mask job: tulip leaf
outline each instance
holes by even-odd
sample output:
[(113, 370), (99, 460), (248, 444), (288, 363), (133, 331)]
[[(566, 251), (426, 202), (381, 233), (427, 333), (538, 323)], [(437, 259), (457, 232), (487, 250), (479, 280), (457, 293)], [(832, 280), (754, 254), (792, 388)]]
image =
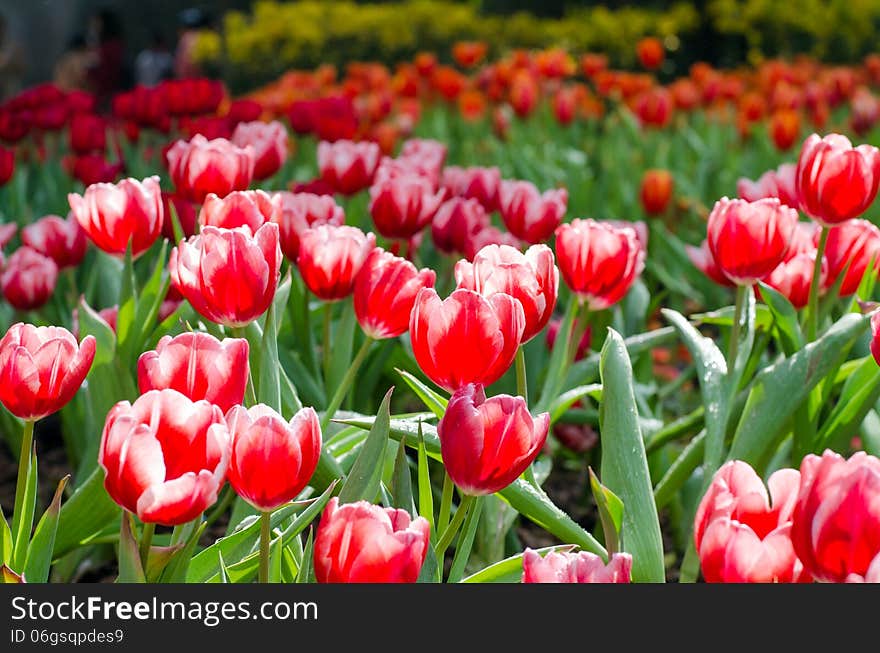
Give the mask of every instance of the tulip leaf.
[(868, 327), (869, 317), (848, 313), (835, 323), (817, 340), (808, 344), (792, 356), (763, 369), (755, 378), (736, 430), (729, 458), (742, 460), (752, 465), (760, 475), (769, 461), (785, 433), (786, 424), (814, 388), (827, 376), (839, 367), (849, 348)]
[[(522, 552), (490, 565), (461, 580), (460, 583), (515, 583), (520, 582), (523, 576), (523, 552)], [(564, 544), (545, 547), (533, 550), (538, 554), (543, 555), (552, 552), (564, 553), (574, 551), (577, 547), (573, 545)]]
[(576, 295), (572, 294), (567, 305), (564, 316), (557, 332), (549, 362), (546, 367), (546, 374), (538, 402), (535, 406), (536, 412), (543, 412), (544, 408), (559, 395), (570, 367), (569, 361), (573, 357), (571, 347), (576, 348), (579, 343), (570, 343), (580, 303)]
[(838, 451), (846, 448), (848, 439), (855, 435), (868, 413), (880, 399), (880, 369), (871, 354), (861, 359), (861, 364), (847, 379), (832, 412), (819, 431), (813, 451), (818, 453), (828, 447)]
[(601, 352), (600, 375), (603, 386), (603, 400), (600, 405), (601, 471), (604, 484), (621, 499), (626, 507), (622, 520), (621, 537), (633, 559), (632, 579), (637, 582), (665, 582), (665, 573), (661, 533), (639, 421), (634, 392), (631, 362), (622, 337), (610, 328)]
[(219, 561), (220, 583), (227, 584), (231, 582), (229, 578), (228, 570), (225, 562), (223, 558), (222, 552), (218, 552)]
[(171, 223), (174, 242), (178, 244), (182, 242), (186, 237), (181, 224), (174, 202), (169, 200), (167, 203), (168, 209), (168, 217)]
[(308, 537), (303, 552), (298, 573), (296, 579), (296, 583), (315, 583), (315, 579), (313, 558), (314, 552), (314, 544), (313, 537), (314, 529), (310, 527)]
[(167, 265), (166, 258), (168, 242), (163, 240), (158, 252), (154, 269), (138, 296), (136, 310), (137, 339), (133, 343), (135, 353), (142, 351), (145, 342), (156, 325), (160, 308), (170, 286), (170, 275), (166, 274)]
[(624, 510), (624, 505), (620, 498), (609, 489), (602, 485), (590, 466), (588, 470), (591, 489), (599, 514), (605, 539), (605, 546), (609, 557), (620, 550), (620, 535)]
[(373, 502), (378, 493), (387, 441), (389, 433), (390, 415), (390, 401), (394, 387), (387, 392), (380, 406), (376, 417), (370, 429), (369, 435), (365, 441), (351, 471), (342, 486), (339, 496), (340, 503), (351, 503), (362, 499)]
[(11, 563), (13, 547), (13, 542), (12, 531), (0, 506), (0, 565), (5, 564), (7, 565)]
[[(349, 299), (342, 303), (341, 316), (333, 330), (332, 343), (324, 343), (325, 346), (332, 345), (330, 354), (331, 358), (330, 363), (329, 378), (325, 380), (328, 388), (336, 389), (340, 386), (352, 362), (354, 336), (357, 325), (356, 317), (353, 306), (353, 302)], [(331, 398), (334, 393), (327, 390), (326, 395)]]
[(431, 485), (430, 472), (428, 461), (422, 430), (422, 424), (420, 420), (419, 424), (417, 453), (418, 461), (417, 479), (418, 477), (419, 509), (419, 515), (428, 520), (432, 534), (435, 529), (435, 525), (433, 503), (433, 494)]
[(60, 509), (58, 531), (54, 544), (54, 558), (59, 558), (80, 546), (85, 544), (98, 535), (112, 522), (119, 519), (120, 508), (109, 496), (104, 487), (104, 470), (99, 466), (84, 480)]
[(136, 322), (136, 316), (138, 299), (132, 254), (132, 245), (130, 241), (124, 254), (121, 284), (118, 303), (116, 331), (118, 345), (117, 349), (118, 355), (124, 365), (128, 366), (132, 361), (135, 333), (140, 327)]
[(406, 371), (395, 367), (395, 369), (404, 381), (416, 394), (426, 407), (434, 413), (438, 419), (443, 417), (448, 404), (448, 400), (425, 384), (413, 375)]
[[(732, 327), (735, 310), (735, 306), (726, 306), (716, 310), (702, 313), (695, 313), (690, 316), (691, 320), (698, 324)], [(766, 330), (771, 328), (773, 324), (773, 314), (768, 306), (759, 304), (755, 306), (755, 326), (756, 330)]]
[(38, 523), (28, 549), (24, 571), (27, 582), (38, 583), (44, 583), (48, 581), (49, 573), (53, 556), (54, 542), (57, 530), (62, 497), (64, 489), (71, 476), (67, 475), (60, 480), (50, 504)]
[(391, 490), (394, 507), (405, 509), (411, 516), (415, 512), (413, 499), (412, 480), (406, 448), (404, 444), (400, 443), (394, 443), (397, 449), (392, 477), (392, 485)]
[(454, 554), (451, 568), (447, 579), (449, 583), (459, 583), (462, 577), (473, 546), (479, 520), (486, 497), (475, 497), (466, 516), (461, 535), (459, 535)]
[[(195, 549), (202, 534), (207, 526), (207, 522), (202, 520), (197, 523), (191, 522), (185, 526), (191, 530), (183, 546), (173, 555), (171, 560), (165, 567), (161, 574), (159, 582), (166, 583), (182, 583), (186, 580)], [(172, 543), (178, 543), (172, 537)]]
[(805, 340), (799, 324), (797, 311), (788, 299), (780, 293), (763, 282), (758, 283), (762, 299), (771, 311), (773, 318), (776, 332), (779, 343), (786, 356), (791, 356), (805, 345)]
[(256, 395), (259, 402), (268, 406), (277, 412), (281, 412), (281, 393), (279, 369), (278, 349), (275, 325), (275, 309), (274, 304), (270, 304), (265, 317), (266, 324), (263, 330), (258, 364), (259, 376)]
[(282, 582), (282, 569), (283, 547), (282, 537), (279, 535), (274, 538), (270, 544), (269, 557), (269, 576), (268, 581), (275, 584)]
[(27, 473), (24, 497), (15, 497), (15, 512), (13, 516), (12, 529), (14, 539), (13, 548), (12, 567), (17, 570), (23, 570), (25, 563), (33, 526), (33, 520), (35, 511), (37, 492), (37, 472), (38, 466), (36, 454), (36, 447), (34, 442), (31, 453), (29, 467)]
[(585, 397), (589, 396), (597, 401), (601, 401), (602, 386), (599, 384), (590, 384), (575, 387), (562, 394), (551, 403), (549, 409), (551, 424), (557, 421), (576, 403)]
[(178, 542), (169, 546), (151, 546), (147, 561), (145, 575), (148, 582), (156, 582), (169, 563), (184, 547), (184, 542)]
[(96, 340), (96, 351), (90, 372), (90, 377), (95, 369), (102, 365), (110, 364), (114, 361), (116, 346), (116, 336), (113, 330), (87, 302), (83, 295), (80, 300), (77, 312), (80, 339), (92, 334)]
[(116, 583), (145, 583), (146, 580), (139, 553), (138, 544), (133, 533), (132, 523), (133, 515), (127, 511), (123, 511), (121, 520), (120, 537), (118, 547), (118, 561), (119, 569)]

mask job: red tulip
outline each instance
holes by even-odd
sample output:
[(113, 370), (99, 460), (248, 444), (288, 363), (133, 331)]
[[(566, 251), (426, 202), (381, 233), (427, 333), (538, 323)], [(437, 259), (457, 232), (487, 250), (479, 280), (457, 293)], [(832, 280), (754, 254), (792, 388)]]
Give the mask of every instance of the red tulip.
[(542, 195), (532, 183), (525, 181), (505, 181), (501, 182), (499, 193), (500, 212), (506, 226), (513, 235), (532, 244), (543, 242), (549, 238), (560, 223), (567, 209), (568, 193), (565, 188), (547, 190)]
[(876, 362), (880, 365), (880, 312), (875, 312), (871, 318), (871, 327), (872, 337), (870, 345), (870, 350)]
[(103, 153), (106, 147), (106, 125), (103, 119), (99, 116), (91, 114), (75, 114), (70, 123), (69, 139), (71, 150), (78, 154), (87, 154), (93, 152)]
[(522, 557), (523, 567), (522, 583), (629, 583), (631, 579), (632, 556), (627, 553), (614, 553), (607, 565), (600, 556), (586, 551), (572, 552), (549, 552), (543, 557), (535, 551), (527, 547)]
[(7, 261), (0, 277), (0, 286), (7, 302), (14, 307), (23, 311), (39, 309), (48, 302), (56, 286), (58, 271), (56, 263), (50, 258), (26, 246), (22, 246), (15, 251)]
[(742, 199), (752, 202), (765, 198), (778, 198), (782, 204), (797, 209), (799, 204), (796, 186), (796, 165), (790, 163), (781, 165), (775, 170), (766, 171), (756, 182), (743, 177), (737, 181), (737, 194)]
[(782, 205), (777, 198), (767, 198), (752, 202), (724, 197), (716, 202), (708, 217), (707, 228), (707, 243), (715, 262), (728, 278), (740, 285), (752, 285), (759, 279), (768, 275), (785, 258), (798, 221), (798, 210)]
[(652, 169), (644, 173), (640, 189), (640, 198), (643, 209), (649, 215), (661, 215), (666, 211), (671, 199), (674, 185), (672, 174), (666, 169)]
[(19, 322), (10, 327), (0, 342), (0, 376), (4, 381), (0, 386), (0, 401), (11, 413), (24, 420), (38, 420), (60, 409), (71, 400), (82, 384), (91, 367), (96, 351), (96, 341), (93, 335), (86, 336), (80, 343), (64, 328), (55, 326), (39, 327)]
[(233, 191), (247, 189), (252, 179), (255, 161), (253, 147), (249, 145), (241, 148), (222, 138), (209, 140), (198, 133), (188, 141), (178, 140), (166, 153), (170, 177), (178, 194), (192, 201), (202, 203), (210, 192), (222, 198)]
[(282, 208), (281, 203), (281, 198), (276, 195), (271, 195), (261, 190), (249, 190), (247, 191), (233, 191), (221, 199), (212, 192), (206, 197), (199, 213), (198, 222), (202, 227), (211, 226), (228, 229), (245, 226), (255, 233), (265, 223), (269, 221), (279, 223)]
[(736, 284), (728, 278), (718, 266), (714, 259), (712, 254), (708, 247), (708, 243), (705, 239), (698, 248), (686, 244), (686, 253), (692, 264), (701, 271), (711, 280), (720, 285), (734, 288)]
[(853, 148), (848, 138), (839, 134), (831, 134), (821, 138), (815, 133), (805, 140), (799, 157), (796, 174), (796, 184), (801, 208), (818, 222), (826, 226), (834, 226), (863, 214), (875, 199), (880, 181), (880, 149), (866, 144)]
[(549, 413), (543, 413), (533, 418), (523, 398), (501, 395), (487, 399), (482, 384), (468, 384), (455, 391), (437, 428), (444, 464), (449, 475), (462, 492), (471, 495), (492, 494), (506, 487), (519, 477), (537, 456), (544, 445), (549, 431), (550, 420)]
[[(805, 307), (808, 303), (811, 284), (814, 272), (817, 250), (810, 252), (803, 252), (788, 260), (782, 262), (766, 277), (762, 281), (782, 294), (798, 309)], [(825, 290), (829, 284), (829, 269), (827, 257), (823, 257), (820, 278), (820, 289)]]
[(539, 90), (537, 81), (534, 75), (528, 70), (522, 69), (515, 73), (510, 84), (509, 93), (509, 99), (510, 105), (517, 116), (521, 118), (526, 118), (533, 112), (538, 102)]
[(801, 116), (799, 112), (791, 109), (777, 109), (771, 116), (768, 126), (771, 138), (777, 149), (784, 152), (788, 150), (795, 144), (801, 133)]
[(792, 518), (791, 538), (797, 555), (816, 580), (830, 582), (843, 582), (851, 574), (866, 575), (873, 559), (880, 553), (880, 459), (860, 451), (847, 459), (827, 449), (821, 457), (811, 454), (802, 459), (800, 489)]
[(259, 511), (269, 512), (292, 500), (305, 488), (316, 468), (321, 451), (322, 438), (318, 417), (313, 408), (301, 408), (288, 423), (277, 412), (265, 405), (259, 404), (248, 409), (241, 405), (231, 408), (226, 418), (232, 441), (228, 473), (229, 482), (237, 494)]
[(21, 236), (24, 245), (54, 260), (59, 269), (78, 266), (85, 256), (87, 249), (87, 236), (71, 213), (66, 220), (56, 215), (48, 215), (23, 228)]
[(241, 123), (252, 123), (258, 121), (263, 113), (263, 106), (257, 101), (246, 98), (231, 101), (229, 105), (226, 115), (227, 120), (237, 125)]
[(545, 245), (533, 245), (524, 254), (509, 246), (488, 245), (477, 253), (472, 263), (462, 259), (456, 264), (454, 273), (458, 287), (475, 291), (488, 298), (497, 293), (505, 293), (517, 299), (523, 307), (526, 325), (520, 341), (525, 343), (539, 333), (548, 323), (555, 307), (558, 291), (558, 270), (555, 264), (552, 250)]
[(266, 123), (259, 121), (252, 122), (241, 122), (237, 124), (231, 138), (231, 142), (242, 149), (248, 145), (253, 146), (255, 161), (253, 176), (254, 180), (263, 180), (269, 178), (281, 169), (288, 156), (288, 135), (284, 126), (279, 120)]
[(357, 319), (361, 327), (368, 336), (374, 339), (394, 338), (406, 332), (409, 327), (410, 316), (418, 292), (424, 287), (433, 288), (437, 274), (433, 270), (425, 269), (419, 270), (409, 261), (385, 251), (381, 248), (375, 248), (370, 253), (355, 280), (354, 293), (354, 308)]
[(562, 86), (554, 95), (552, 101), (552, 106), (554, 117), (560, 125), (566, 126), (572, 123), (575, 117), (578, 99), (575, 88), (570, 86)]
[[(847, 271), (840, 287), (839, 295), (845, 297), (854, 294), (857, 290), (870, 265), (875, 274), (880, 270), (880, 229), (868, 220), (854, 219), (845, 222), (828, 232), (825, 254), (829, 265), (829, 276), (831, 284)], [(818, 241), (818, 233), (814, 238)]]
[(108, 412), (103, 431), (98, 460), (105, 473), (104, 487), (112, 499), (123, 508), (136, 514), (144, 522), (171, 526), (183, 524), (194, 519), (216, 502), (218, 490), (224, 481), (229, 458), (229, 433), (221, 409), (205, 401), (193, 402), (175, 389), (151, 390), (142, 395), (132, 404), (122, 400)]
[(622, 299), (644, 267), (645, 251), (641, 245), (635, 228), (628, 226), (621, 227), (589, 219), (575, 219), (571, 223), (561, 225), (556, 231), (557, 261), (564, 280), (567, 284), (582, 300), (586, 301), (590, 311), (604, 310)]
[(457, 196), (448, 200), (441, 205), (431, 222), (432, 239), (437, 249), (448, 254), (463, 253), (467, 247), (467, 243), (479, 232), (490, 226), (490, 219), (481, 203), (476, 198), (468, 199)]
[(319, 298), (326, 301), (333, 301), (345, 298), (353, 292), (356, 278), (371, 251), (375, 246), (375, 236), (371, 233), (364, 234), (359, 228), (344, 225), (338, 226), (327, 224), (303, 231), (300, 240), (300, 248), (297, 263), (301, 275), (307, 287)]
[(62, 164), (65, 169), (74, 179), (78, 180), (87, 187), (99, 183), (109, 183), (115, 180), (124, 169), (125, 165), (121, 160), (114, 163), (109, 162), (103, 154), (86, 154), (84, 155), (72, 155), (63, 159)]
[(226, 338), (221, 341), (209, 334), (201, 332), (186, 332), (174, 337), (166, 335), (161, 338), (155, 348), (140, 355), (138, 362), (138, 383), (140, 392), (145, 393), (151, 390), (173, 389), (183, 394), (192, 401), (205, 400), (220, 407), (225, 413), (235, 405), (243, 403), (249, 370), (248, 358), (249, 346), (246, 339)]
[(478, 200), (487, 213), (498, 209), (498, 198), (501, 181), (501, 174), (498, 167), (475, 167), (463, 168), (456, 166), (448, 166), (443, 169), (441, 183), (451, 197), (459, 197)]
[(700, 558), (703, 575), (707, 582), (805, 582), (809, 579), (795, 553), (790, 536), (794, 506), (797, 496), (800, 475), (796, 470), (785, 469), (775, 472), (768, 481), (769, 493), (760, 478), (747, 463), (740, 461), (729, 461), (717, 471), (709, 488), (700, 503), (695, 518), (694, 535), (696, 548)]
[(447, 146), (438, 140), (421, 138), (410, 138), (402, 144), (398, 160), (403, 160), (414, 166), (426, 171), (426, 175), (430, 178), (435, 187), (439, 185), (440, 178), (445, 162), (448, 150)]
[(644, 37), (637, 42), (636, 47), (636, 52), (641, 65), (648, 70), (654, 70), (660, 67), (664, 61), (665, 57), (665, 50), (662, 41), (655, 37)]
[(425, 176), (413, 174), (399, 174), (389, 176), (375, 182), (369, 189), (370, 195), (369, 211), (378, 232), (387, 238), (402, 239), (410, 239), (428, 225), (443, 201), (445, 194), (444, 190), (435, 193), (433, 182)]
[(278, 222), (280, 230), (280, 239), (282, 251), (290, 261), (295, 262), (298, 257), (300, 246), (300, 238), (307, 229), (325, 224), (329, 225), (338, 226), (343, 224), (345, 217), (344, 209), (336, 203), (332, 196), (324, 195), (318, 195), (306, 192), (295, 192), (281, 191), (274, 194), (281, 200), (281, 212), (274, 221)]
[(440, 387), (453, 392), (470, 383), (478, 383), (488, 386), (498, 380), (512, 364), (525, 328), (525, 317), (521, 303), (509, 295), (497, 293), (488, 298), (468, 289), (457, 289), (443, 301), (431, 287), (419, 291), (410, 319), (410, 336), (415, 359), (422, 371)]
[(673, 94), (664, 87), (652, 87), (640, 93), (633, 101), (633, 109), (642, 125), (661, 128), (666, 127), (671, 119), (674, 107)]
[(0, 145), (0, 186), (4, 185), (11, 179), (15, 169), (15, 150), (10, 148), (5, 148)]
[(181, 242), (172, 250), (168, 265), (172, 284), (190, 303), (197, 312), (209, 320), (231, 327), (245, 326), (265, 312), (271, 303), (278, 283), (282, 258), (278, 240), (278, 226), (274, 223), (266, 223), (253, 233), (246, 227), (235, 229), (222, 229), (209, 226), (202, 229), (200, 234)]
[(101, 183), (90, 185), (82, 196), (75, 193), (68, 194), (68, 201), (76, 220), (96, 246), (113, 255), (123, 255), (130, 243), (133, 257), (137, 257), (151, 247), (160, 234), (164, 218), (164, 211), (159, 184), (159, 177), (154, 175), (141, 181), (129, 178), (115, 184)]
[(188, 200), (175, 194), (167, 193), (163, 191), (162, 196), (164, 215), (165, 216), (162, 226), (162, 236), (174, 242), (176, 241), (171, 216), (172, 205), (177, 217), (184, 237), (189, 237), (196, 234), (197, 215), (196, 205)]
[(332, 143), (323, 141), (318, 144), (317, 153), (318, 165), (322, 179), (329, 184), (338, 192), (345, 195), (353, 195), (370, 186), (376, 171), (381, 155), (380, 147), (375, 143), (369, 142), (356, 143), (349, 140), (339, 140)]
[(426, 556), (429, 544), (430, 528), (429, 522), (420, 516), (413, 520), (405, 510), (381, 507), (362, 501), (340, 505), (337, 497), (332, 497), (325, 508), (321, 518), (314, 544), (314, 567), (316, 580), (321, 583), (413, 583), (417, 580)]
[(491, 224), (480, 229), (464, 241), (464, 254), (467, 259), (472, 261), (478, 252), (486, 246), (493, 244), (498, 245), (506, 245), (518, 249), (522, 249), (522, 242), (509, 232), (500, 230)]

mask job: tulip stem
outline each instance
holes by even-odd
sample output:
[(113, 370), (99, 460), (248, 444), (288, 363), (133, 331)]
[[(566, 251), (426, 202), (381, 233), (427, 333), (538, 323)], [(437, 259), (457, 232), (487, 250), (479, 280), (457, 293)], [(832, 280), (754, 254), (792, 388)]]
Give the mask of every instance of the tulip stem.
[(458, 507), (449, 524), (442, 534), (436, 546), (436, 556), (439, 564), (442, 566), (445, 553), (464, 521), (470, 509), (476, 500), (477, 496), (463, 495)]
[(154, 523), (145, 523), (143, 527), (139, 550), (142, 567), (146, 572), (150, 548), (155, 530), (156, 524)]
[(442, 490), (439, 514), (437, 524), (437, 533), (444, 533), (449, 524), (454, 485), (448, 473), (444, 473), (444, 481)]
[(807, 342), (815, 340), (817, 334), (819, 318), (818, 299), (820, 288), (822, 266), (822, 262), (827, 243), (829, 232), (829, 227), (822, 226), (820, 234), (819, 242), (817, 246), (816, 256), (809, 294), (808, 302), (806, 330)]
[(323, 373), (325, 388), (325, 393), (329, 393), (329, 382), (331, 362), (330, 348), (331, 336), (332, 308), (334, 304), (325, 301), (323, 309), (324, 316), (323, 329), (322, 355)]
[(261, 512), (260, 558), (259, 569), (259, 583), (269, 583), (269, 562), (271, 535), (271, 512)]
[(22, 547), (18, 540), (21, 536), (30, 539), (30, 532), (31, 524), (25, 524), (25, 510), (27, 490), (27, 482), (32, 461), (33, 437), (35, 420), (25, 420), (24, 424), (20, 451), (15, 500), (13, 527), (13, 535), (16, 539), (14, 543), (16, 551), (25, 551), (27, 547)]
[(753, 285), (737, 285), (736, 292), (736, 300), (731, 333), (728, 349), (727, 364), (729, 374), (734, 368), (738, 351), (740, 337), (742, 316), (746, 298), (746, 293), (753, 292)]
[(364, 361), (374, 340), (366, 336), (361, 346), (329, 403), (327, 407), (321, 422), (322, 432), (326, 429), (330, 421), (333, 417), (335, 413), (341, 405), (354, 381), (355, 377)]
[[(246, 395), (245, 400), (248, 408), (257, 405), (256, 391), (253, 377), (252, 368), (249, 364), (248, 369), (248, 379), (246, 385)], [(246, 327), (235, 327), (232, 332), (234, 337), (243, 339), (248, 342)]]
[(524, 348), (521, 344), (517, 351), (516, 358), (516, 371), (517, 393), (525, 400), (527, 407), (529, 403), (528, 394), (527, 374)]

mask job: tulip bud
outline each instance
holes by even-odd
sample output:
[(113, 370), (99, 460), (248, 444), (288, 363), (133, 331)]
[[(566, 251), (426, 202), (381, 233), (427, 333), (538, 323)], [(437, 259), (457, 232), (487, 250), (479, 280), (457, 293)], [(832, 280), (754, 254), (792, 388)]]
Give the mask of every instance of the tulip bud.
[(173, 526), (190, 522), (216, 502), (219, 489), (224, 481), (229, 458), (229, 433), (220, 408), (205, 401), (193, 402), (175, 389), (151, 390), (132, 403), (120, 401), (108, 413), (103, 430), (98, 460), (105, 473), (104, 487), (112, 499), (123, 508), (138, 515), (142, 522)]
[(7, 261), (0, 277), (0, 286), (7, 302), (14, 307), (23, 311), (39, 309), (47, 303), (56, 287), (58, 272), (58, 267), (52, 259), (24, 245), (16, 250)]
[(477, 199), (465, 199), (461, 197), (454, 197), (442, 204), (431, 222), (431, 228), (432, 238), (437, 249), (447, 254), (464, 253), (468, 241), (476, 235), (481, 230), (490, 226), (490, 219), (483, 207)]
[(5, 185), (11, 179), (15, 169), (15, 150), (10, 148), (5, 148), (0, 145), (0, 186)]
[(231, 138), (231, 142), (242, 149), (249, 145), (253, 148), (255, 161), (253, 175), (254, 180), (266, 180), (281, 169), (288, 156), (288, 136), (284, 125), (278, 121), (273, 121), (266, 123), (259, 121), (241, 122), (237, 124)]
[[(856, 292), (870, 265), (875, 275), (880, 271), (880, 229), (866, 219), (851, 219), (828, 231), (825, 253), (828, 263), (829, 284), (834, 283), (845, 270), (845, 276), (838, 293), (842, 297), (850, 296)], [(819, 238), (818, 232), (814, 237), (814, 248)]]
[(523, 557), (523, 583), (631, 583), (632, 556), (627, 553), (614, 553), (607, 565), (600, 556), (586, 551), (572, 552), (549, 552), (543, 557), (536, 551), (526, 547)]
[(281, 213), (277, 218), (280, 230), (280, 244), (285, 257), (292, 262), (296, 262), (299, 254), (301, 236), (307, 229), (324, 225), (340, 226), (344, 223), (345, 215), (343, 208), (336, 203), (332, 195), (320, 195), (307, 192), (292, 192), (282, 191), (274, 194), (281, 198)]
[(662, 169), (646, 171), (642, 179), (640, 190), (640, 198), (643, 209), (649, 215), (660, 215), (664, 213), (669, 205), (672, 196), (674, 181), (670, 171)]
[(240, 405), (232, 408), (226, 416), (232, 442), (228, 473), (229, 481), (236, 493), (259, 511), (270, 512), (287, 502), (291, 501), (305, 488), (316, 468), (321, 450), (321, 432), (318, 417), (313, 408), (301, 408), (288, 423), (272, 409), (262, 403), (247, 409)]
[(381, 156), (380, 148), (376, 143), (366, 142), (356, 143), (349, 140), (338, 140), (332, 143), (323, 141), (318, 144), (317, 153), (318, 165), (322, 179), (329, 184), (338, 192), (345, 195), (353, 195), (370, 186)]
[(52, 259), (60, 269), (75, 267), (82, 261), (86, 254), (88, 244), (85, 233), (71, 212), (66, 220), (56, 215), (47, 215), (22, 229), (21, 238), (24, 245)]
[(200, 134), (196, 134), (189, 141), (177, 140), (166, 154), (170, 176), (178, 194), (194, 202), (202, 203), (210, 192), (222, 198), (235, 190), (243, 190), (248, 187), (253, 177), (254, 163), (254, 149), (250, 144), (241, 149), (222, 137), (209, 140)]
[(444, 198), (445, 191), (435, 192), (433, 183), (429, 178), (415, 174), (400, 173), (379, 179), (370, 187), (370, 199), (369, 210), (378, 232), (387, 238), (402, 239), (411, 238), (429, 224)]
[(104, 120), (99, 116), (91, 114), (78, 114), (73, 116), (70, 124), (69, 139), (71, 150), (78, 154), (87, 154), (93, 152), (103, 153), (106, 147), (106, 126)]
[(501, 174), (498, 167), (475, 167), (463, 168), (456, 166), (448, 166), (443, 170), (441, 183), (451, 197), (461, 197), (467, 199), (476, 199), (488, 213), (498, 208), (498, 195), (501, 182)]
[(202, 227), (211, 226), (228, 229), (246, 226), (254, 233), (265, 223), (269, 221), (280, 223), (281, 205), (281, 198), (267, 193), (261, 190), (251, 190), (249, 191), (233, 191), (223, 198), (211, 193), (207, 195), (198, 216), (198, 222)]
[(429, 522), (422, 517), (412, 518), (405, 510), (381, 507), (362, 501), (340, 505), (337, 497), (332, 497), (328, 503), (321, 518), (314, 544), (314, 567), (316, 580), (321, 583), (413, 583), (417, 580), (427, 554), (430, 532)]
[(765, 198), (778, 198), (782, 204), (797, 209), (799, 205), (796, 184), (796, 164), (782, 164), (775, 170), (766, 171), (756, 182), (743, 177), (737, 181), (737, 193), (741, 199), (752, 202)]
[(637, 42), (636, 47), (636, 52), (641, 65), (648, 70), (654, 70), (660, 67), (665, 59), (665, 50), (662, 41), (655, 37), (644, 37)]
[(0, 401), (13, 415), (26, 420), (37, 420), (57, 411), (71, 400), (82, 384), (91, 367), (96, 351), (96, 341), (93, 335), (86, 336), (79, 344), (70, 332), (61, 327), (36, 327), (30, 324), (16, 323), (6, 333), (0, 343), (0, 377), (6, 381), (0, 385)]
[(526, 181), (501, 181), (499, 196), (500, 212), (506, 226), (513, 235), (532, 244), (544, 242), (549, 238), (560, 223), (567, 207), (568, 193), (564, 188), (548, 190), (541, 194), (534, 185)]
[[(787, 261), (782, 262), (762, 281), (786, 297), (796, 309), (801, 309), (807, 305), (813, 276), (817, 251), (801, 253)], [(828, 289), (829, 281), (829, 268), (827, 258), (823, 256), (820, 275), (820, 290)]]

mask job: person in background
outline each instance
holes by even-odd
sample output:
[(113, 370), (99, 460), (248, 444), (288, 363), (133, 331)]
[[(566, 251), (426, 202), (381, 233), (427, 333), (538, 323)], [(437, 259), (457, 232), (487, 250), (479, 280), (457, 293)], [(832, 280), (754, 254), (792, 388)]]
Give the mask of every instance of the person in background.
[(56, 86), (65, 91), (78, 90), (89, 90), (88, 70), (96, 63), (95, 53), (88, 48), (84, 35), (78, 34), (72, 38), (65, 51), (56, 62), (53, 73), (53, 80)]
[(121, 23), (116, 13), (108, 9), (103, 9), (90, 18), (87, 42), (95, 53), (95, 61), (88, 71), (89, 84), (99, 107), (106, 108), (112, 96), (124, 87), (125, 79), (124, 59), (125, 51)]
[(180, 12), (179, 16), (180, 28), (179, 37), (174, 59), (174, 73), (176, 78), (189, 78), (201, 76), (202, 72), (193, 55), (195, 44), (200, 31), (208, 26), (209, 22), (208, 17), (205, 12), (197, 8), (189, 8)]
[(14, 95), (20, 90), (21, 82), (25, 69), (25, 59), (22, 47), (10, 34), (5, 17), (0, 13), (0, 102)]
[(174, 73), (174, 58), (169, 50), (163, 37), (158, 31), (154, 31), (152, 37), (151, 44), (137, 55), (134, 64), (135, 83), (147, 86), (154, 86), (166, 79), (173, 77)]

